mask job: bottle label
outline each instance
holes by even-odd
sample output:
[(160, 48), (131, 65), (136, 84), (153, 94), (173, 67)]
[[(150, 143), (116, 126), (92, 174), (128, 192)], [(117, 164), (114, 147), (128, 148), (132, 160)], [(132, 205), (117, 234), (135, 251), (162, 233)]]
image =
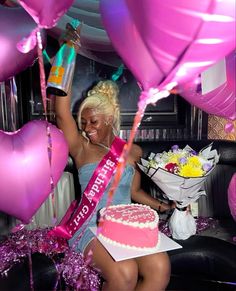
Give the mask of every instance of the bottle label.
[(48, 83), (61, 84), (62, 82), (65, 70), (63, 67), (59, 66), (52, 66), (51, 70), (50, 71), (50, 75), (48, 79)]

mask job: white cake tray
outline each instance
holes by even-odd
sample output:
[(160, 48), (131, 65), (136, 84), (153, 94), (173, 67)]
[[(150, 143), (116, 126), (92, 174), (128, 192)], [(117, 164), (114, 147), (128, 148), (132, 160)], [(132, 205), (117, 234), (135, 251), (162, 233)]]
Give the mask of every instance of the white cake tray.
[[(160, 238), (159, 236), (160, 242), (158, 247), (155, 251), (151, 251), (137, 250), (126, 249), (122, 247), (112, 245), (107, 242), (102, 238), (98, 238), (98, 239), (103, 245), (114, 259), (116, 261), (120, 261), (133, 258), (144, 256), (160, 252), (168, 251), (181, 248), (183, 247), (171, 239), (163, 233), (159, 232), (160, 236)], [(93, 227), (89, 229), (96, 235), (97, 233), (97, 227)]]

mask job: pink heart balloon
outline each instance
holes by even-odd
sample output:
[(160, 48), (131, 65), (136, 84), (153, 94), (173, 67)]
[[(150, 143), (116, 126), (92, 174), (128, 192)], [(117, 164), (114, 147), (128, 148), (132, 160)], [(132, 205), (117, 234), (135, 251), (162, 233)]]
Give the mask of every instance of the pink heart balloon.
[[(44, 121), (36, 120), (27, 123), (19, 130), (15, 132), (8, 132), (0, 131), (0, 175), (1, 179), (0, 188), (0, 210), (26, 223), (28, 223), (31, 218), (46, 199), (52, 191), (51, 188), (51, 176), (55, 185), (56, 185), (63, 171), (68, 159), (68, 147), (63, 134), (57, 127)], [(51, 140), (51, 166), (50, 164), (48, 148), (50, 142), (47, 133), (47, 124), (49, 125)]]
[(28, 67), (32, 65), (34, 61), (37, 57), (37, 47), (33, 50), (26, 54), (20, 52), (17, 48), (17, 44), (24, 38), (28, 37), (30, 34), (37, 26), (33, 20), (24, 9), (20, 8), (12, 8), (0, 6), (0, 65), (0, 82), (4, 81), (14, 76)]
[(44, 28), (51, 28), (55, 26), (60, 18), (68, 9), (72, 4), (74, 0), (20, 0), (18, 1), (21, 5), (32, 17), (39, 27)]
[(228, 202), (231, 214), (234, 220), (236, 221), (236, 173), (232, 176), (228, 189)]
[(180, 94), (188, 101), (199, 108), (208, 113), (218, 116), (233, 120), (236, 120), (236, 84), (235, 86), (236, 78), (236, 52), (232, 52), (226, 56), (226, 73), (227, 81), (223, 84), (217, 88), (206, 94), (202, 94), (201, 88), (199, 88), (199, 85), (193, 82), (192, 83), (184, 84), (181, 89)]
[(235, 47), (235, 18), (234, 1), (230, 0), (219, 1), (215, 0), (185, 1), (187, 0), (139, 0), (135, 1), (129, 0), (101, 0), (100, 7), (102, 19), (107, 32), (116, 50), (122, 58), (124, 62), (141, 84), (145, 91), (152, 87), (156, 87), (161, 84), (160, 88), (173, 82), (179, 84), (186, 82), (227, 54)]

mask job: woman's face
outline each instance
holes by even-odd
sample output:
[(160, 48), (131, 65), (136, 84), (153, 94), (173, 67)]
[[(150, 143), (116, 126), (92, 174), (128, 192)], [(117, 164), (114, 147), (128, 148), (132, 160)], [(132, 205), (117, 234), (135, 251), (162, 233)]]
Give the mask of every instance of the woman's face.
[(81, 118), (81, 123), (82, 129), (86, 134), (90, 141), (95, 144), (100, 143), (106, 144), (106, 141), (110, 138), (108, 137), (109, 133), (108, 127), (106, 124), (107, 118), (104, 114), (98, 113), (96, 109), (93, 109), (87, 108), (82, 111)]

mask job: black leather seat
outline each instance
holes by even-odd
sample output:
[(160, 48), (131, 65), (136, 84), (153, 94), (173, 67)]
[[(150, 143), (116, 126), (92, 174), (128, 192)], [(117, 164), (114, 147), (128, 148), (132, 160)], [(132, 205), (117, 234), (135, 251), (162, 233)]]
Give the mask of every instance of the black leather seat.
[[(39, 291), (54, 290), (57, 284), (58, 278), (58, 274), (53, 260), (44, 254), (39, 253), (35, 253), (31, 255), (32, 265), (32, 276), (33, 274), (32, 283), (33, 284), (31, 287), (30, 280), (31, 280), (30, 275), (30, 262), (28, 257), (24, 257), (20, 262), (16, 264), (8, 271), (6, 276), (0, 276), (0, 291), (28, 291), (37, 290)], [(58, 287), (60, 287), (60, 282), (58, 282)]]
[(236, 245), (217, 238), (204, 236), (195, 235), (186, 240), (175, 240), (184, 248), (175, 250), (169, 251), (172, 269), (172, 277), (168, 288), (176, 290), (177, 287), (183, 290), (204, 290), (200, 289), (200, 285), (207, 288), (217, 288), (213, 290), (236, 290)]

